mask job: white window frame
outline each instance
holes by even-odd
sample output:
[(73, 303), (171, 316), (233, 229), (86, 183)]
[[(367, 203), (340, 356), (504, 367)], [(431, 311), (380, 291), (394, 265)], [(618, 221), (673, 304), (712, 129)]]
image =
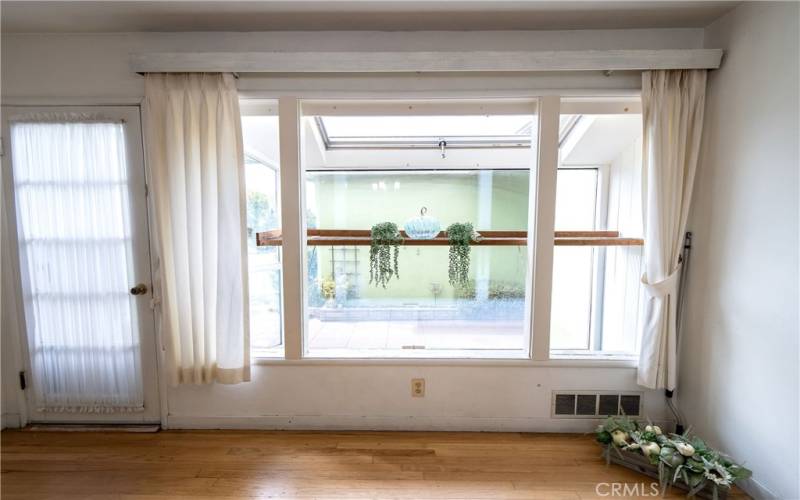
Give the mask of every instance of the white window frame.
[[(402, 93), (386, 98), (385, 93), (368, 93), (348, 101), (323, 99), (317, 92), (260, 95), (252, 91), (247, 99), (278, 99), (281, 181), (281, 219), (283, 235), (283, 334), (285, 354), (283, 359), (269, 358), (253, 359), (256, 364), (332, 364), (463, 365), (619, 367), (636, 367), (637, 361), (628, 357), (600, 355), (562, 357), (550, 355), (550, 321), (556, 181), (558, 162), (559, 119), (561, 114), (605, 114), (642, 113), (638, 94), (609, 92), (609, 97), (571, 97), (569, 93), (535, 94), (497, 99), (478, 93), (449, 100), (446, 112), (452, 112), (452, 106), (462, 104), (465, 115), (478, 111), (464, 104), (479, 102), (480, 113), (487, 114), (485, 104), (518, 106), (520, 102), (539, 101), (535, 111), (539, 119), (537, 159), (534, 175), (531, 210), (535, 213), (529, 239), (531, 279), (528, 284), (531, 288), (528, 324), (530, 348), (526, 359), (424, 358), (340, 358), (332, 359), (304, 357), (305, 299), (304, 289), (306, 236), (304, 185), (302, 171), (302, 115), (337, 114), (337, 107), (346, 102), (349, 106), (375, 109), (375, 113), (387, 113), (387, 109), (374, 106), (377, 100), (388, 106), (401, 99), (407, 105), (409, 101)], [(414, 106), (423, 106), (432, 113), (443, 113), (441, 93), (431, 93), (430, 100), (414, 95)]]

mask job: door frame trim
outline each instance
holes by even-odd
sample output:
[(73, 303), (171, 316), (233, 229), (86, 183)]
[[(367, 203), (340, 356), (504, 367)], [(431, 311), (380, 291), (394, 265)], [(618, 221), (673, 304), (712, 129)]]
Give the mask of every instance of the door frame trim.
[[(151, 284), (157, 282), (154, 265), (157, 260), (157, 253), (152, 236), (153, 210), (148, 192), (150, 172), (146, 156), (142, 106), (144, 98), (26, 98), (3, 99), (1, 107), (5, 110), (1, 125), (3, 145), (2, 164), (3, 170), (0, 176), (0, 188), (4, 200), (0, 209), (9, 210), (8, 223), (9, 248), (14, 297), (14, 303), (18, 320), (11, 330), (11, 338), (16, 344), (17, 350), (14, 354), (15, 367), (21, 367), (30, 378), (32, 371), (25, 316), (24, 304), (20, 299), (22, 291), (16, 207), (10, 151), (10, 129), (7, 108), (51, 108), (67, 107), (100, 108), (106, 107), (128, 108), (137, 115), (139, 122), (137, 147), (141, 158), (142, 173), (145, 192), (144, 234), (147, 238), (146, 246), (147, 256), (145, 260), (149, 268), (149, 279)], [(153, 419), (136, 420), (136, 423), (158, 423), (163, 427), (167, 425), (168, 407), (167, 389), (163, 375), (163, 354), (159, 311), (151, 294), (150, 308), (153, 312), (152, 341), (154, 345), (150, 346), (154, 357), (152, 364), (155, 369), (153, 388), (155, 392), (150, 399), (158, 408)], [(13, 382), (19, 409), (19, 426), (23, 427), (32, 422), (28, 395), (18, 386), (14, 377)], [(140, 355), (144, 355), (146, 344), (140, 340)], [(142, 372), (145, 392), (149, 385), (144, 381), (149, 375)], [(92, 425), (92, 421), (75, 420), (76, 423)], [(129, 423), (123, 418), (119, 423)]]

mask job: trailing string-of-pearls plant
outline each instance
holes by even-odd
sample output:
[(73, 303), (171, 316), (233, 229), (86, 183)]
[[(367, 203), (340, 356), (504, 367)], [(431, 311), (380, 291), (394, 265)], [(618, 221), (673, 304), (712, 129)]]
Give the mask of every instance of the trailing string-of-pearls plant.
[(371, 230), (370, 263), (370, 283), (385, 288), (387, 283), (392, 277), (399, 278), (398, 260), (399, 250), (399, 245), (403, 240), (396, 224), (389, 222), (385, 222), (374, 225)]
[[(392, 277), (399, 278), (398, 260), (399, 252), (399, 245), (404, 241), (396, 224), (391, 222), (384, 222), (374, 225), (371, 230), (370, 259), (370, 283), (385, 288)], [(468, 284), (470, 260), (470, 242), (480, 240), (480, 235), (474, 231), (472, 223), (455, 223), (448, 226), (446, 232), (449, 244), (449, 262), (448, 271), (449, 283), (455, 287), (462, 287)]]
[(455, 287), (462, 287), (468, 283), (470, 259), (470, 241), (479, 239), (480, 235), (475, 232), (471, 223), (454, 223), (447, 227), (446, 232), (449, 242), (449, 266), (448, 271), (449, 283)]

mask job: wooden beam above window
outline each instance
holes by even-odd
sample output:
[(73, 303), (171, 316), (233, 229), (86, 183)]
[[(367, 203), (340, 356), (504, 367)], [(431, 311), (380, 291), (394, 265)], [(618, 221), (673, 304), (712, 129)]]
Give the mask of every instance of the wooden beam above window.
[(660, 50), (588, 50), (566, 51), (420, 51), (398, 52), (374, 51), (346, 52), (167, 52), (131, 54), (130, 66), (133, 71), (139, 73), (189, 72), (277, 73), (371, 73), (412, 72), (526, 72), (549, 71), (614, 71), (664, 69), (719, 69), (723, 51), (719, 49), (664, 49)]

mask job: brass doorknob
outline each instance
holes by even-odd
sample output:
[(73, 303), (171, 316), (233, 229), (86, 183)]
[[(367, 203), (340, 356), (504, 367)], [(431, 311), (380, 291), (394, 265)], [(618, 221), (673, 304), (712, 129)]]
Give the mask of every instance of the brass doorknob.
[(148, 289), (146, 285), (142, 283), (140, 283), (130, 289), (130, 293), (133, 295), (142, 295), (147, 293)]

